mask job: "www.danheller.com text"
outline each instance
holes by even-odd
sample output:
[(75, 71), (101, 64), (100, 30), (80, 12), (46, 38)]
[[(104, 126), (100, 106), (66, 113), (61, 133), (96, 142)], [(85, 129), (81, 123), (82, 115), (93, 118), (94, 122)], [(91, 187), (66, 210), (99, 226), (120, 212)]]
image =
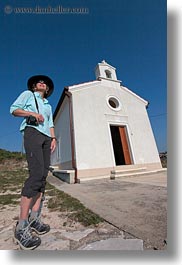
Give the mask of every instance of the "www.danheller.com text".
[(89, 8), (85, 7), (64, 7), (60, 5), (53, 7), (52, 6), (44, 7), (37, 6), (33, 8), (34, 7), (13, 7), (8, 5), (4, 8), (4, 12), (7, 14), (15, 13), (18, 14), (88, 14), (89, 12)]

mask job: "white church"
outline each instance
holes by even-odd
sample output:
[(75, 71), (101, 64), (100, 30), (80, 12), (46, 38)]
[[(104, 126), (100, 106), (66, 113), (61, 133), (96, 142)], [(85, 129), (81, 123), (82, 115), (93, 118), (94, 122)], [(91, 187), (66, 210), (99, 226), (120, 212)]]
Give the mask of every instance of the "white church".
[(54, 115), (55, 133), (58, 141), (56, 150), (52, 156), (51, 165), (54, 169), (53, 174), (56, 176), (69, 183), (79, 183), (86, 180), (104, 178), (113, 178), (127, 175), (148, 174), (162, 170), (161, 164), (156, 144), (147, 112), (148, 102), (127, 88), (121, 85), (121, 81), (117, 79), (116, 72), (116, 68), (103, 61), (96, 66), (95, 70), (96, 80), (66, 87), (65, 87), (55, 111)]

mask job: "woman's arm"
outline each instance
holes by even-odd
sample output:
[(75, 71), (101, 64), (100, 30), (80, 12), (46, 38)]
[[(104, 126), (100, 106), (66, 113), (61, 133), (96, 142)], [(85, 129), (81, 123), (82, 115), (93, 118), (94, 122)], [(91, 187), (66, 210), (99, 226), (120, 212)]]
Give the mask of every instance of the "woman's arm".
[(32, 112), (24, 110), (28, 101), (29, 100), (31, 99), (33, 94), (32, 93), (31, 91), (23, 91), (19, 96), (13, 103), (10, 108), (10, 113), (14, 115), (14, 116), (21, 117), (27, 117), (31, 115), (35, 117), (39, 123), (43, 122), (44, 120), (43, 116), (42, 115), (35, 112)]
[(44, 122), (44, 118), (41, 114), (34, 112), (26, 111), (22, 109), (17, 109), (15, 110), (11, 113), (15, 116), (20, 117), (26, 117), (30, 116), (30, 115), (35, 117), (39, 123)]
[(51, 144), (51, 153), (53, 153), (55, 151), (57, 143), (56, 140), (57, 142), (55, 135), (54, 127), (51, 127), (50, 129), (51, 139), (52, 137)]

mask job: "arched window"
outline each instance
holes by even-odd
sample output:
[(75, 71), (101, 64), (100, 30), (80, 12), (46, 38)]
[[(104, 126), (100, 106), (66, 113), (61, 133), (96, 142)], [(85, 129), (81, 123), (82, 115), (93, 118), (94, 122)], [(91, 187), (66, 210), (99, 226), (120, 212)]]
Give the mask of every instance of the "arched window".
[(112, 77), (111, 72), (109, 70), (105, 70), (106, 76), (106, 78), (110, 78), (111, 80)]

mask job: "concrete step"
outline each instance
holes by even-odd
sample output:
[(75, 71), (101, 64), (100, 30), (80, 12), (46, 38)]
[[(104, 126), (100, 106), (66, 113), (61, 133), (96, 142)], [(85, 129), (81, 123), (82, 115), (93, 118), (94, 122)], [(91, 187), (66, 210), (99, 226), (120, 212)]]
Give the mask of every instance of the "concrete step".
[(91, 180), (95, 180), (104, 179), (112, 178), (113, 173), (114, 174), (113, 179), (116, 177), (118, 177), (123, 174), (124, 175), (128, 173), (129, 175), (130, 173), (128, 172), (140, 172), (147, 169), (145, 168), (147, 167), (141, 167), (143, 168), (139, 167), (141, 168), (130, 169), (120, 170), (113, 170), (112, 169), (111, 174), (98, 176), (86, 177), (84, 177), (78, 180), (81, 182), (79, 183)]
[(120, 175), (131, 174), (141, 172), (145, 172), (146, 171), (146, 167), (139, 167), (141, 168), (127, 169), (118, 170), (116, 169), (117, 170), (113, 170), (112, 169), (111, 174), (117, 175), (115, 176)]
[(119, 177), (129, 177), (146, 175), (146, 176), (149, 175), (158, 174), (158, 173), (166, 171), (166, 169), (158, 169), (156, 170), (150, 170), (149, 172), (149, 170), (137, 172), (133, 172), (132, 174), (132, 172), (128, 173), (124, 172), (126, 173), (122, 172), (124, 173), (120, 174), (119, 173), (115, 175), (113, 174), (111, 174), (111, 179), (113, 179)]
[(85, 177), (80, 178), (79, 181), (81, 183), (87, 181), (93, 180), (106, 179), (110, 178), (110, 175), (102, 175), (104, 176), (99, 176)]
[(52, 172), (53, 176), (54, 176), (62, 180), (63, 181), (68, 182), (66, 183), (73, 184), (75, 181), (75, 171), (73, 170), (62, 170), (54, 169)]
[(122, 172), (121, 176), (120, 174), (112, 175), (114, 174), (109, 175), (97, 176), (87, 177), (81, 178), (79, 179), (80, 183), (92, 180), (107, 179), (113, 179), (121, 177), (129, 177), (146, 175), (146, 176), (154, 174), (158, 174), (158, 173), (166, 171), (166, 169), (162, 169), (154, 170), (147, 171), (146, 168), (143, 172), (142, 170), (137, 172), (136, 171), (136, 170), (131, 171), (131, 169), (127, 171), (122, 171)]

